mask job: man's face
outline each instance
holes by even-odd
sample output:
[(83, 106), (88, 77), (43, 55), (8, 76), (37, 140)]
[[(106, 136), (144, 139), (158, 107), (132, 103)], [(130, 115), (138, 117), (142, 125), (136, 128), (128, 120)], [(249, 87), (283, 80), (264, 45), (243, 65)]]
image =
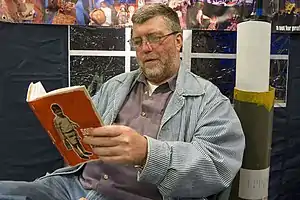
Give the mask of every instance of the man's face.
[(139, 64), (142, 71), (147, 79), (152, 83), (159, 84), (165, 81), (171, 77), (176, 74), (180, 65), (180, 49), (182, 45), (182, 37), (181, 33), (172, 34), (168, 36), (162, 37), (159, 42), (154, 43), (148, 42), (146, 37), (150, 38), (163, 36), (172, 33), (166, 24), (165, 20), (162, 16), (158, 16), (151, 19), (142, 24), (134, 24), (133, 27), (132, 38), (142, 38), (143, 42), (140, 46), (136, 47), (136, 52), (137, 60)]

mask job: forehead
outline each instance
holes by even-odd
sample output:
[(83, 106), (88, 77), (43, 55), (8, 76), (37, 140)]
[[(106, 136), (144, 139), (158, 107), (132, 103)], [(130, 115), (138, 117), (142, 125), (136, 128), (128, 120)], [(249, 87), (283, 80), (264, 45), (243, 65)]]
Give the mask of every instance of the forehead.
[(137, 37), (145, 35), (152, 33), (167, 33), (169, 30), (168, 26), (166, 24), (165, 19), (161, 16), (157, 16), (146, 21), (145, 23), (141, 24), (134, 24), (133, 27), (132, 33), (132, 37)]

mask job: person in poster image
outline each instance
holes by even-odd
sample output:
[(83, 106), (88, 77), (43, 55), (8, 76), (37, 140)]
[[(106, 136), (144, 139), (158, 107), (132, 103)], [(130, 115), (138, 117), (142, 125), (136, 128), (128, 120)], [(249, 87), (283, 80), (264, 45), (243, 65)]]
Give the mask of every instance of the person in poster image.
[(117, 14), (118, 22), (119, 25), (123, 26), (127, 24), (128, 20), (128, 14), (127, 9), (125, 5), (126, 4), (121, 4), (119, 10)]
[(32, 3), (27, 3), (26, 1), (22, 0), (0, 0), (0, 21), (11, 22), (16, 23), (20, 23), (24, 22), (27, 23), (31, 23), (36, 15), (34, 8), (34, 4)]
[(196, 2), (196, 4), (194, 6), (198, 7), (198, 9), (196, 17), (196, 21), (198, 22), (198, 26), (202, 29), (207, 26), (207, 21), (211, 20), (210, 19), (208, 16), (204, 15), (203, 11), (204, 5), (204, 3), (202, 2)]
[(173, 10), (175, 10), (179, 18), (181, 27), (182, 29), (186, 29), (187, 27), (187, 22), (186, 24), (187, 16), (187, 11), (189, 6), (191, 6), (191, 1), (189, 0), (170, 0), (168, 4)]
[(81, 139), (77, 131), (77, 128), (79, 128), (79, 125), (73, 121), (69, 119), (70, 118), (66, 115), (65, 115), (60, 105), (59, 105), (55, 103), (51, 105), (51, 109), (53, 113), (55, 116), (53, 120), (53, 123), (56, 130), (62, 139), (67, 150), (74, 150), (74, 151), (80, 158), (85, 159), (89, 159), (89, 156), (93, 154), (92, 153), (85, 150), (83, 146), (80, 141)]
[(131, 20), (133, 15), (135, 11), (135, 7), (131, 5), (128, 7), (128, 13), (129, 11), (128, 18), (128, 25), (131, 26), (133, 25), (132, 20)]
[[(86, 25), (90, 23), (90, 14), (91, 12), (101, 8), (102, 7), (107, 7), (109, 8), (113, 6), (114, 0), (78, 0), (76, 3), (75, 8), (76, 6), (76, 20), (77, 24), (82, 25)], [(104, 6), (103, 4), (105, 3), (106, 5)]]

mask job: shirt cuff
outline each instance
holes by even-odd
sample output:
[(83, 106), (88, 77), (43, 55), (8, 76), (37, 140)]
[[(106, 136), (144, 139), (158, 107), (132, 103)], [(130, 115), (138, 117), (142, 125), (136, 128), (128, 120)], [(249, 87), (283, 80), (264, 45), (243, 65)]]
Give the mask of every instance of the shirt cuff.
[(158, 185), (164, 178), (170, 165), (171, 159), (171, 147), (165, 142), (146, 136), (145, 137), (147, 138), (148, 146), (148, 151), (145, 165), (141, 171), (138, 171), (137, 178), (138, 181), (141, 181), (150, 183)]

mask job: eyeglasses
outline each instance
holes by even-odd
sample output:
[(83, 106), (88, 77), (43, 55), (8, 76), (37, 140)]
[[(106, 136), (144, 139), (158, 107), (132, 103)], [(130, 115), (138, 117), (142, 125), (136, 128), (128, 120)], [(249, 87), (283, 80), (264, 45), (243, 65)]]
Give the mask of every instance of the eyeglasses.
[[(145, 42), (148, 44), (152, 45), (153, 44), (161, 44), (168, 36), (179, 33), (179, 31), (175, 31), (168, 34), (160, 36), (161, 35), (157, 35), (157, 33), (153, 34), (149, 34), (145, 36), (146, 40)], [(142, 37), (136, 37), (134, 38), (133, 38), (128, 41), (132, 47), (136, 48), (141, 47), (141, 44), (142, 46), (144, 39), (143, 41)]]

